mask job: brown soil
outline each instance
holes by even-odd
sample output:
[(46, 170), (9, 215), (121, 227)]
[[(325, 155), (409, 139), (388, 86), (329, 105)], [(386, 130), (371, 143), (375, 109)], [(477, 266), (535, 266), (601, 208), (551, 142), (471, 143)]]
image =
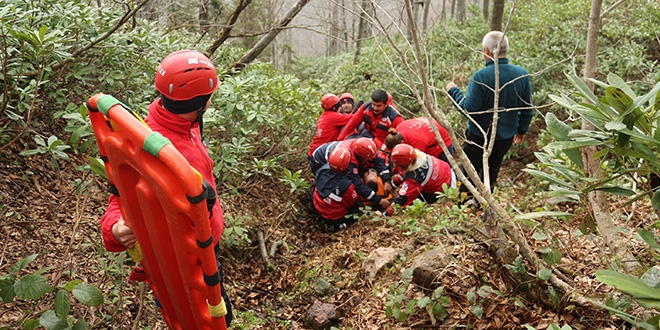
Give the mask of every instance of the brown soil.
[[(313, 302), (325, 302), (337, 305), (342, 313), (339, 329), (433, 329), (456, 328), (487, 329), (521, 329), (526, 324), (538, 329), (546, 329), (551, 323), (568, 324), (574, 329), (621, 329), (629, 326), (598, 308), (576, 306), (570, 302), (570, 296), (561, 297), (557, 308), (547, 308), (538, 302), (526, 300), (517, 287), (512, 287), (505, 268), (494, 260), (482, 245), (452, 229), (432, 230), (428, 228), (451, 205), (441, 204), (435, 207), (435, 214), (418, 219), (418, 226), (426, 229), (416, 233), (400, 218), (367, 218), (336, 234), (324, 234), (312, 228), (310, 218), (300, 204), (300, 196), (290, 196), (288, 188), (269, 178), (262, 178), (262, 182), (252, 182), (253, 188), (237, 197), (224, 197), (221, 202), (228, 217), (227, 226), (236, 225), (237, 218), (243, 219), (240, 225), (248, 228), (252, 244), (225, 249), (223, 253), (226, 282), (236, 314), (234, 329), (303, 329), (302, 316)], [(98, 223), (108, 197), (107, 185), (95, 175), (76, 168), (87, 163), (86, 157), (80, 156), (60, 163), (62, 169), (54, 172), (48, 157), (41, 155), (30, 157), (17, 156), (19, 149), (15, 145), (3, 150), (0, 156), (0, 226), (0, 276), (8, 273), (11, 265), (35, 252), (40, 255), (21, 272), (20, 276), (48, 267), (44, 274), (52, 286), (62, 286), (73, 280), (81, 280), (99, 287), (104, 293), (106, 303), (95, 309), (74, 302), (70, 315), (93, 324), (95, 329), (161, 329), (167, 327), (154, 305), (149, 291), (141, 284), (126, 280), (132, 265), (103, 250)], [(417, 311), (402, 322), (387, 317), (385, 312), (391, 290), (400, 288), (403, 274), (418, 254), (439, 245), (450, 251), (441, 281), (451, 302), (445, 320), (433, 321), (425, 310)], [(540, 220), (536, 226), (522, 227), (531, 242), (539, 248), (546, 243), (531, 238), (537, 228), (544, 227), (555, 234), (562, 244), (562, 265), (574, 282), (575, 294), (602, 297), (612, 289), (594, 279), (594, 271), (606, 267), (604, 244), (598, 236), (575, 236), (582, 216), (578, 210), (576, 218), (563, 222)], [(15, 322), (28, 312), (35, 319), (45, 308), (52, 308), (54, 294), (50, 293), (37, 304), (18, 300), (0, 305), (0, 327)], [(375, 280), (366, 280), (361, 270), (363, 258), (379, 246), (399, 249), (399, 257), (380, 271)], [(501, 181), (511, 183), (509, 190), (499, 194), (503, 200), (529, 199), (524, 177), (519, 170), (524, 164), (509, 161)], [(267, 269), (257, 246), (257, 230), (263, 231), (268, 249), (276, 241), (282, 242), (271, 262), (274, 267)], [(647, 210), (629, 208), (628, 228), (632, 229), (652, 221)], [(323, 297), (313, 289), (320, 278), (332, 284), (333, 292)], [(408, 299), (421, 297), (425, 291), (411, 284), (402, 290)], [(492, 290), (483, 296), (470, 294), (485, 286)], [(484, 315), (478, 319), (470, 309), (479, 305)], [(466, 221), (482, 221), (477, 215), (466, 213)], [(643, 254), (643, 248), (630, 241), (637, 254)], [(75, 182), (89, 182), (91, 188), (85, 188)]]

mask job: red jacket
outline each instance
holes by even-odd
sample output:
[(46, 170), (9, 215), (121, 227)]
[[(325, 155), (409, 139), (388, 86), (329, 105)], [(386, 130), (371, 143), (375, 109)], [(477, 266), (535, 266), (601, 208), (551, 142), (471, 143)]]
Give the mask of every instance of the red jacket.
[[(401, 134), (404, 140), (403, 142), (419, 150), (436, 157), (440, 156), (443, 152), (439, 142), (437, 140), (429, 121), (427, 117), (421, 117), (402, 121), (396, 128), (397, 132)], [(452, 145), (451, 139), (446, 129), (435, 120), (433, 121), (438, 131), (446, 146), (448, 147)]]
[[(212, 185), (213, 189), (217, 191), (213, 170), (214, 164), (205, 146), (201, 140), (199, 124), (172, 113), (163, 108), (161, 100), (157, 99), (149, 105), (149, 115), (144, 119), (152, 130), (158, 132), (171, 141), (173, 145), (196, 170), (202, 175), (203, 179)], [(117, 241), (112, 233), (112, 228), (121, 216), (116, 197), (112, 195), (109, 200), (109, 204), (104, 214), (100, 220), (104, 245), (108, 251), (117, 252), (122, 251), (127, 248)], [(209, 220), (214, 240), (214, 244), (218, 242), (222, 235), (224, 228), (223, 212), (219, 202), (215, 202), (213, 209), (213, 217)]]
[(337, 141), (341, 130), (352, 118), (354, 114), (343, 114), (335, 111), (325, 110), (317, 120), (316, 125), (315, 135), (311, 144), (307, 155), (311, 157), (315, 149), (322, 144), (329, 142)]
[(382, 113), (377, 116), (373, 113), (371, 101), (360, 107), (356, 112), (338, 137), (339, 140), (343, 140), (347, 137), (363, 123), (364, 123), (364, 127), (373, 137), (374, 142), (378, 148), (382, 148), (385, 139), (389, 133), (389, 128), (392, 127), (396, 128), (403, 120), (403, 118), (395, 108), (389, 105), (386, 108)]
[[(335, 173), (328, 169), (319, 175), (328, 175), (327, 180), (318, 180), (314, 192), (313, 203), (317, 211), (324, 219), (331, 220), (338, 220), (342, 218), (347, 214), (349, 209), (353, 207), (359, 198), (351, 179), (344, 173)], [(323, 182), (322, 186), (318, 185)]]
[(415, 199), (422, 193), (433, 193), (443, 191), (443, 183), (450, 187), (455, 185), (452, 170), (448, 163), (426, 154), (416, 149), (417, 156), (415, 163), (405, 170), (403, 181), (393, 202), (388, 208), (386, 212), (390, 214), (394, 213), (393, 205), (397, 204), (405, 207), (412, 204)]

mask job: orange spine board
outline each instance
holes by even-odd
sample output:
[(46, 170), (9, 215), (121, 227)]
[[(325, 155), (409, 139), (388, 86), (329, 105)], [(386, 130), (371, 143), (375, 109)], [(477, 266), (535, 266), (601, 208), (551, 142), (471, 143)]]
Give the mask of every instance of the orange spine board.
[(98, 94), (87, 100), (90, 117), (101, 155), (107, 160), (105, 164), (109, 179), (119, 193), (119, 206), (126, 223), (133, 229), (142, 250), (143, 258), (142, 263), (153, 282), (151, 286), (162, 307), (163, 316), (171, 329), (226, 329), (224, 317), (212, 317), (207, 304), (215, 306), (222, 302), (220, 285), (206, 286), (203, 275), (212, 276), (218, 272), (213, 244), (201, 249), (196, 242), (206, 242), (212, 238), (206, 201), (195, 204), (189, 202), (188, 197), (195, 197), (204, 193), (200, 176), (171, 144), (164, 144), (155, 155), (144, 149), (145, 140), (154, 132), (118, 102), (98, 112), (99, 102), (106, 95)]

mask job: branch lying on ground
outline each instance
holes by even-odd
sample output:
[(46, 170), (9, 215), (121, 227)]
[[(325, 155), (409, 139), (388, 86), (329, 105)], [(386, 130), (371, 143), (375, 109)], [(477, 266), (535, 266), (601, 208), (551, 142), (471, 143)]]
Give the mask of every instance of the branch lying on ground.
[(266, 267), (266, 269), (270, 269), (272, 266), (268, 256), (265, 244), (264, 235), (262, 230), (258, 230), (257, 235), (261, 254), (264, 264)]

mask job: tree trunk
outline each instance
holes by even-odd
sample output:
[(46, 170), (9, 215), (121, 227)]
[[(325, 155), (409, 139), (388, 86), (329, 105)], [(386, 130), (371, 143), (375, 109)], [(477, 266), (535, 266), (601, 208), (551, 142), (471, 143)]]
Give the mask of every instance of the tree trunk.
[[(610, 214), (607, 198), (607, 194), (601, 191), (595, 190), (588, 193), (588, 202), (594, 219), (597, 225), (599, 232), (603, 237), (612, 254), (612, 257), (622, 266), (625, 271), (629, 272), (641, 267), (639, 263), (630, 252), (627, 248), (625, 242), (617, 232), (615, 223)], [(595, 77), (597, 58), (597, 50), (598, 34), (600, 27), (600, 14), (602, 6), (602, 0), (592, 0), (589, 18), (585, 64), (583, 75), (583, 80), (592, 91), (594, 90), (594, 85), (589, 79)], [(600, 161), (593, 156), (597, 151), (595, 147), (587, 147), (582, 149), (582, 155), (585, 166), (585, 171), (588, 177), (603, 179), (603, 173), (600, 167)], [(587, 120), (582, 119), (582, 129), (587, 130), (593, 130), (594, 126), (590, 124)]]
[(467, 7), (466, 1), (468, 0), (457, 0), (456, 15), (456, 19), (460, 21), (461, 21), (465, 18), (466, 10), (466, 5)]
[(354, 55), (354, 63), (358, 63), (359, 57), (361, 50), (361, 45), (363, 40), (367, 38), (368, 30), (369, 25), (367, 21), (369, 16), (370, 11), (369, 0), (361, 0), (359, 6), (358, 4), (359, 19), (356, 42), (356, 49)]
[(240, 59), (225, 70), (225, 73), (229, 74), (233, 74), (242, 70), (251, 62), (257, 58), (261, 53), (275, 38), (295, 17), (304, 7), (311, 0), (299, 0), (283, 18), (274, 24), (270, 31), (265, 35), (247, 52)]
[(329, 26), (328, 37), (326, 37), (327, 42), (326, 51), (326, 56), (330, 56), (336, 54), (338, 51), (338, 45), (340, 30), (338, 26), (339, 20), (339, 14), (338, 9), (336, 4), (332, 2), (328, 2), (326, 5), (330, 6), (327, 11), (328, 13), (328, 24)]
[(489, 16), (489, 8), (490, 0), (483, 0), (483, 3), (482, 12), (485, 20), (488, 20)]
[(206, 52), (209, 57), (228, 39), (233, 28), (239, 16), (248, 5), (250, 4), (252, 0), (240, 0), (234, 11), (228, 16), (222, 29), (217, 38), (213, 43), (207, 50)]
[(208, 11), (209, 9), (209, 0), (199, 0), (199, 11), (198, 15), (199, 25), (199, 29), (201, 34), (204, 34), (208, 32), (210, 25), (208, 17), (209, 17)]
[(490, 30), (493, 31), (502, 31), (503, 14), (504, 10), (505, 0), (494, 0), (493, 3), (493, 8), (490, 25)]
[(454, 18), (456, 17), (456, 1), (458, 0), (452, 0), (451, 5), (451, 17)]
[(424, 9), (423, 14), (423, 20), (422, 31), (427, 31), (428, 27), (428, 18), (431, 5), (431, 0), (425, 0), (424, 2), (423, 0), (423, 5)]

